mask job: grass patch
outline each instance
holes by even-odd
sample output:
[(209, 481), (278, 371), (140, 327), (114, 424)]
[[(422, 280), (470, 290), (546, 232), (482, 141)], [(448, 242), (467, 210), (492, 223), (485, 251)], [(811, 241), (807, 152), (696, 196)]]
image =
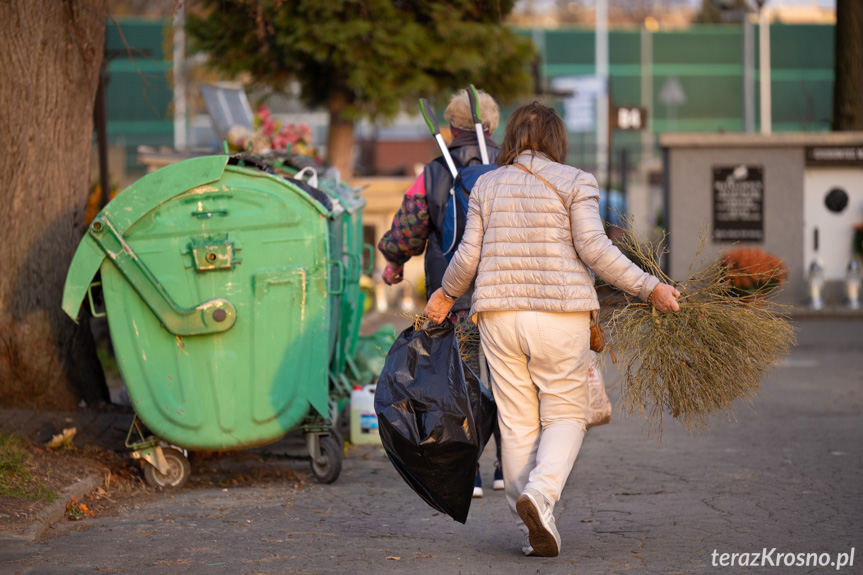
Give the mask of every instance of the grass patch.
[(44, 483), (36, 484), (32, 475), (26, 466), (30, 458), (30, 453), (26, 441), (19, 436), (0, 433), (0, 496), (4, 496), (49, 501), (53, 501), (57, 495), (46, 488)]
[(24, 440), (18, 436), (12, 435), (8, 435), (0, 433), (0, 473), (9, 474), (27, 474), (25, 464), (29, 456)]

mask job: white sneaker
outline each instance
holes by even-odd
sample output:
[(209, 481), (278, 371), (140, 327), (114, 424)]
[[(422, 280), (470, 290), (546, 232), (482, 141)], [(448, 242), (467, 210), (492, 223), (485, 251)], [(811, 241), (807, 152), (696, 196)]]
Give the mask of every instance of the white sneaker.
[[(528, 528), (529, 532), (528, 538), (532, 554), (536, 556), (549, 557), (557, 557), (560, 549), (560, 536), (556, 527), (552, 507), (541, 493), (531, 488), (526, 488), (517, 501), (517, 512)], [(531, 555), (526, 550), (525, 555)]]
[(532, 556), (539, 556), (539, 554), (535, 552), (533, 548), (530, 544), (529, 538), (529, 534), (525, 534), (524, 539), (522, 550), (525, 556), (531, 557)]
[(505, 485), (502, 470), (500, 466), (496, 464), (494, 474), (493, 490), (505, 490)]
[(475, 498), (482, 498), (483, 496), (483, 491), (482, 487), (474, 487), (472, 497)]

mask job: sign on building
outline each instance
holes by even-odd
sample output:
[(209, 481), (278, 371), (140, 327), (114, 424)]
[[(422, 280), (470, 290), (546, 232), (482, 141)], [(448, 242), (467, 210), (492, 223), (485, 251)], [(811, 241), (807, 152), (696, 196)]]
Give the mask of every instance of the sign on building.
[(646, 126), (647, 114), (646, 108), (642, 107), (635, 107), (630, 106), (626, 107), (617, 107), (613, 108), (611, 116), (611, 127), (614, 129), (634, 131), (638, 131), (645, 130)]
[(863, 146), (857, 145), (837, 145), (833, 146), (806, 146), (806, 162), (807, 166), (829, 166), (833, 167), (850, 166), (863, 166)]
[(713, 206), (713, 241), (740, 241), (763, 242), (764, 187), (763, 166), (743, 165), (735, 166), (714, 166), (712, 170)]
[(554, 91), (567, 92), (571, 95), (563, 100), (564, 120), (567, 126), (568, 131), (573, 133), (594, 132), (596, 128), (596, 97), (605, 93), (604, 85), (598, 76), (569, 76), (553, 78), (550, 85)]

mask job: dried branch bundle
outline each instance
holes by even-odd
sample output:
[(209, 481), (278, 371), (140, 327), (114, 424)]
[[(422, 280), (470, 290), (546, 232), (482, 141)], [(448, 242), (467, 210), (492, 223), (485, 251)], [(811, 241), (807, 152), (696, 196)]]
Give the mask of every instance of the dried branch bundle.
[[(475, 354), (479, 348), (480, 342), (480, 337), (478, 327), (470, 321), (468, 317), (456, 318), (455, 325), (456, 335), (456, 339), (459, 345), (459, 354), (463, 362), (470, 362), (472, 358), (471, 354)], [(402, 316), (412, 321), (414, 329), (418, 331), (424, 329), (432, 320), (423, 315), (412, 312), (402, 312)]]
[[(669, 412), (690, 431), (706, 428), (710, 417), (718, 413), (732, 413), (735, 400), (751, 398), (758, 390), (760, 380), (795, 343), (794, 330), (784, 313), (786, 307), (766, 298), (776, 285), (772, 284), (743, 298), (737, 296), (728, 277), (728, 269), (719, 255), (711, 260), (702, 255), (707, 235), (704, 230), (685, 283), (674, 282), (659, 268), (665, 237), (655, 243), (636, 236), (629, 225), (618, 245), (648, 272), (665, 282), (675, 285), (681, 293), (679, 313), (657, 313), (651, 305), (628, 297), (610, 313), (609, 327), (611, 344), (622, 363), (621, 404), (627, 412), (645, 415), (648, 432), (662, 434), (662, 415)], [(733, 273), (738, 280), (745, 272), (738, 269)]]

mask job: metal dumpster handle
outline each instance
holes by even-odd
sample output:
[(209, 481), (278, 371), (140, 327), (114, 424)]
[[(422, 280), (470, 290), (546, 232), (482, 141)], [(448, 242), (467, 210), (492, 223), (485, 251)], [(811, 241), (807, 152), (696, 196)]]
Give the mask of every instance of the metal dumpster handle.
[(338, 268), (340, 273), (339, 278), (339, 288), (335, 290), (328, 289), (328, 294), (333, 295), (338, 295), (343, 294), (346, 286), (347, 275), (346, 268), (344, 264), (341, 260), (328, 260), (328, 264), (334, 265)]
[(96, 318), (100, 318), (108, 316), (106, 312), (97, 312), (95, 306), (94, 299), (92, 293), (93, 288), (103, 284), (100, 282), (92, 282), (89, 286), (87, 290), (87, 294), (91, 311), (92, 317)]
[[(348, 257), (352, 264), (352, 270), (351, 281), (358, 281), (363, 274), (371, 274), (374, 267), (374, 248), (371, 244), (363, 243), (359, 254), (355, 253), (344, 252), (344, 256)], [(369, 264), (367, 268), (362, 267), (362, 257), (368, 253), (369, 260)]]
[(344, 252), (343, 256), (348, 258), (350, 264), (350, 281), (358, 281), (362, 272), (361, 267), (361, 262), (360, 255), (354, 253)]
[(89, 234), (104, 252), (167, 330), (172, 334), (182, 336), (211, 334), (225, 332), (233, 326), (236, 320), (236, 308), (230, 301), (220, 298), (207, 301), (192, 308), (183, 308), (177, 305), (159, 282), (119, 233), (106, 214), (102, 213), (94, 220), (89, 229)]
[(227, 216), (230, 212), (226, 209), (220, 209), (210, 210), (199, 209), (199, 210), (191, 213), (192, 216), (201, 219), (208, 219), (215, 215), (223, 217)]

